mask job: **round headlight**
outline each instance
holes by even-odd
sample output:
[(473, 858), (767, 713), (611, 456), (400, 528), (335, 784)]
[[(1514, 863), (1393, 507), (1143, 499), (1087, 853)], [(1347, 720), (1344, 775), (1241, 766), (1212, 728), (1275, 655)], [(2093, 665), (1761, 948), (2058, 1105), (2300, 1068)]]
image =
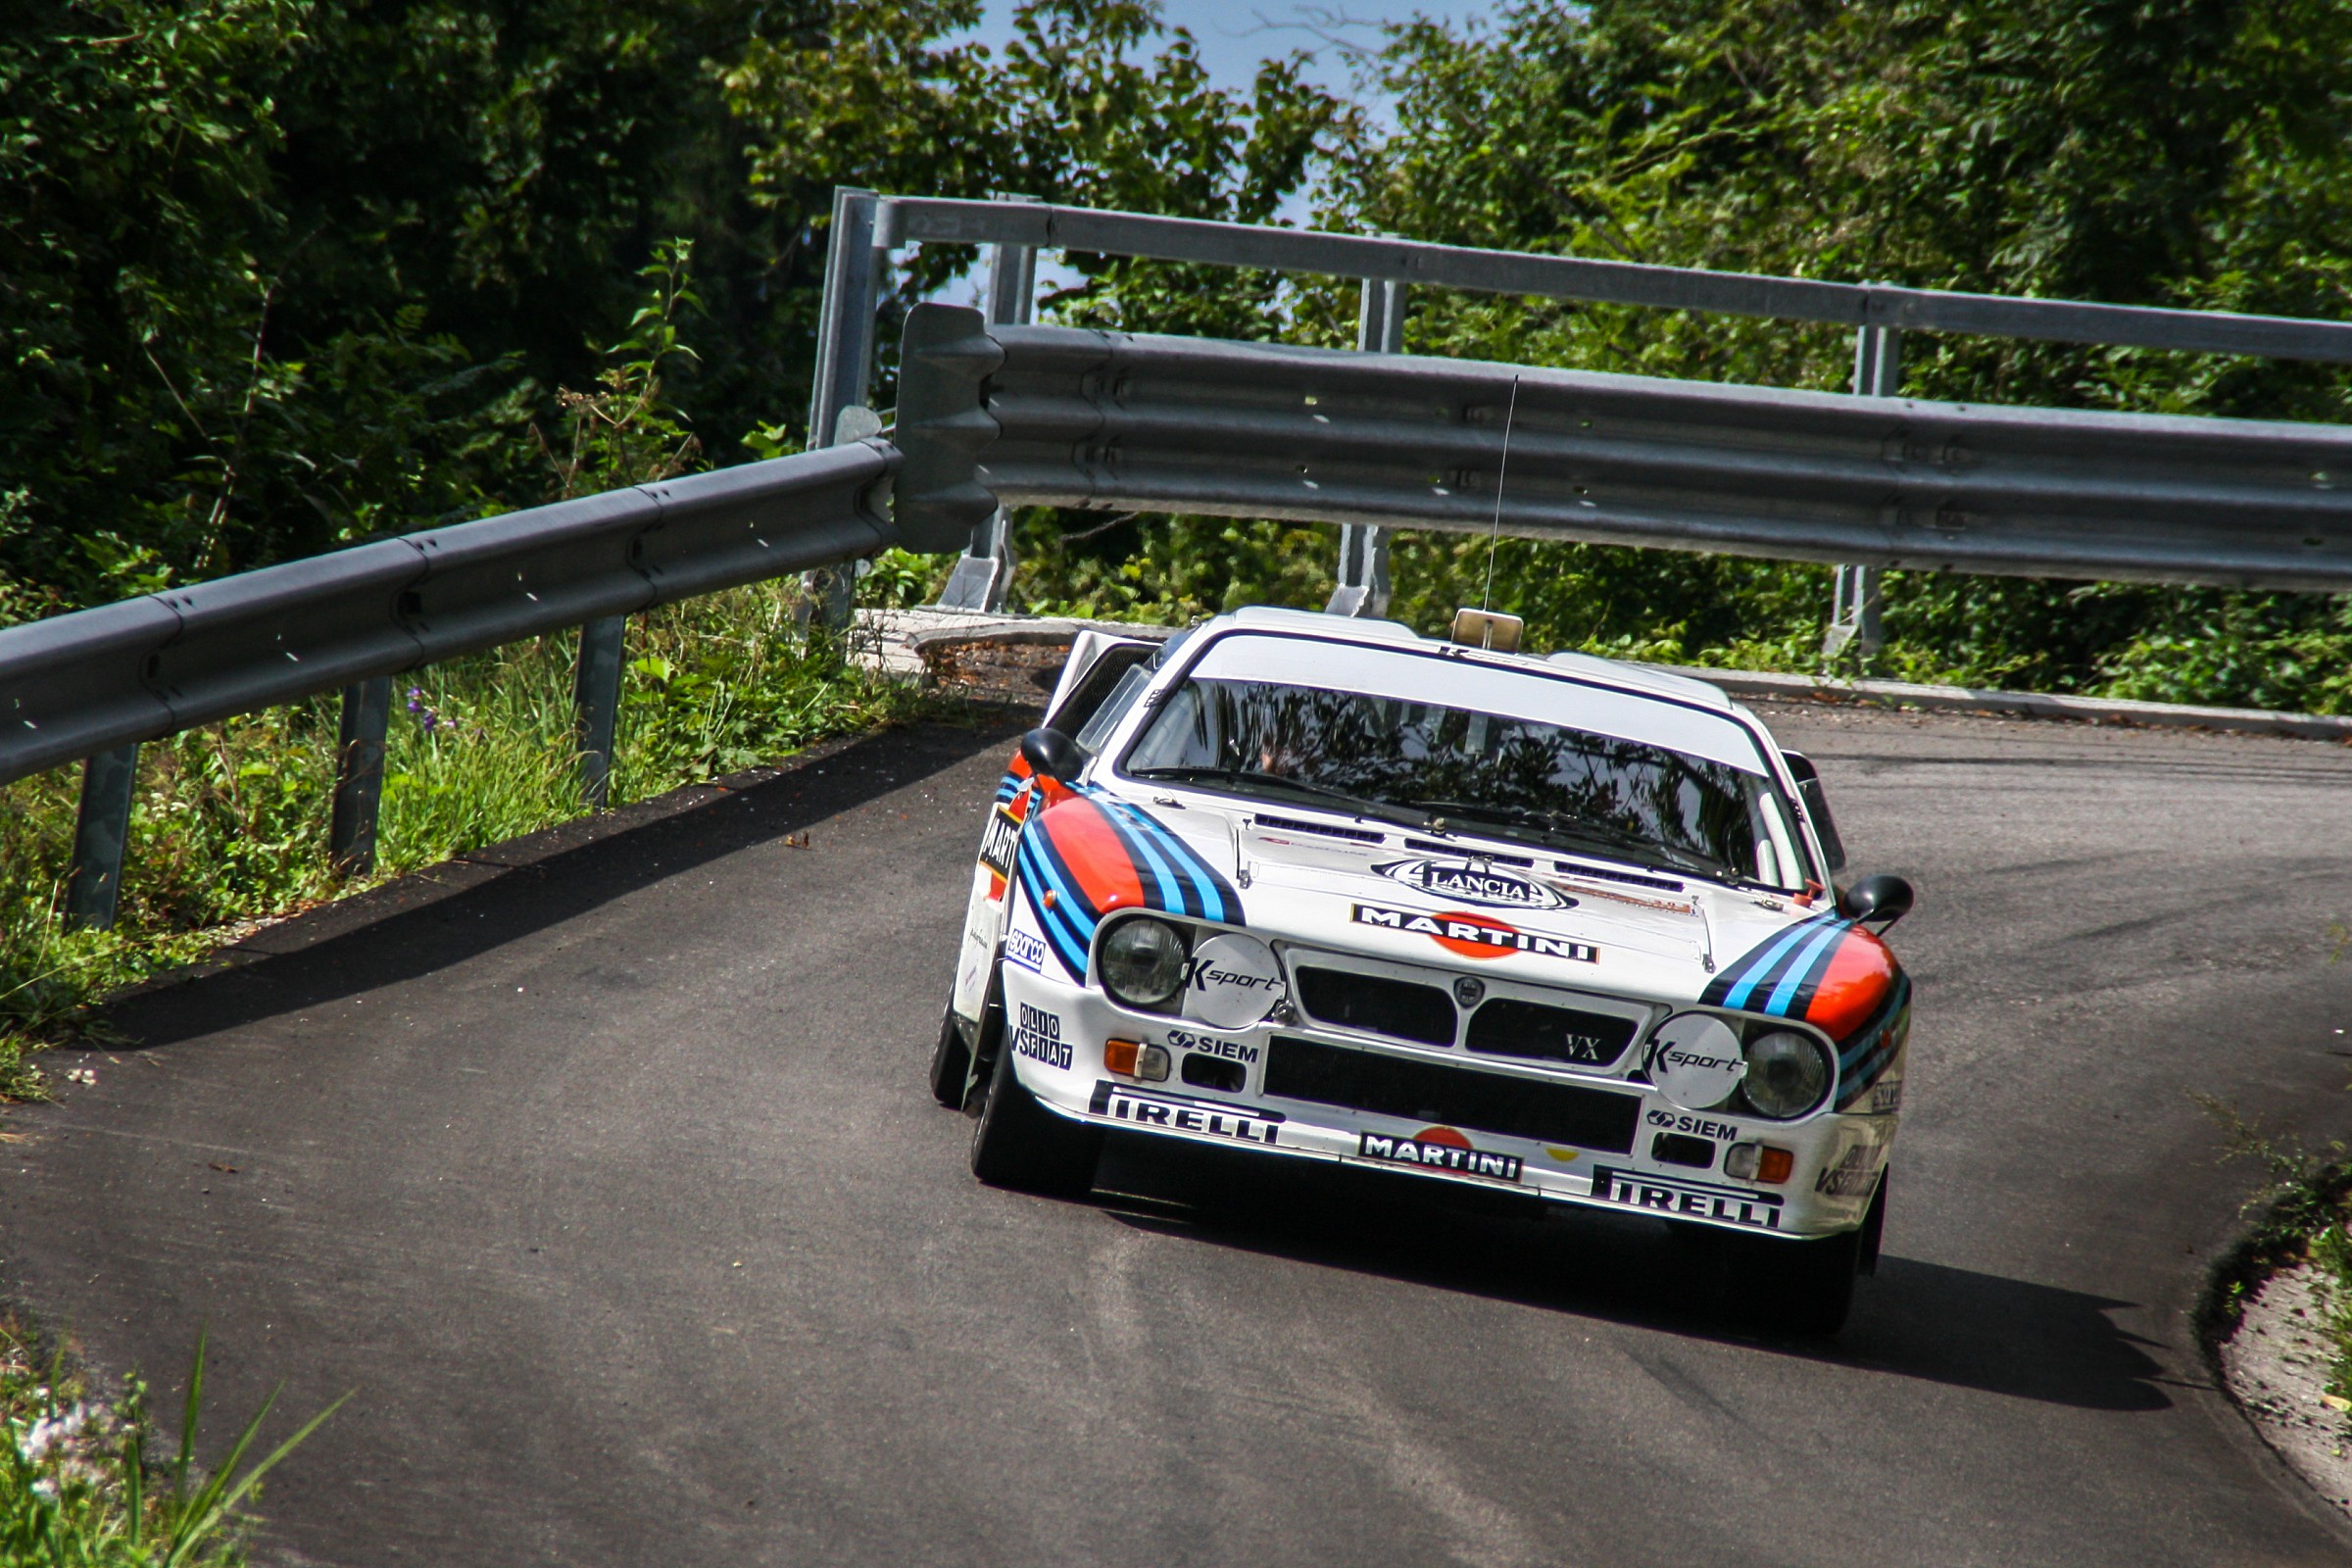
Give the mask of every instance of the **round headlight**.
[(1104, 988), (1113, 999), (1131, 1007), (1149, 1008), (1164, 1006), (1179, 991), (1184, 980), (1187, 952), (1181, 933), (1166, 922), (1146, 916), (1121, 921), (1104, 937), (1100, 956), (1100, 973)]
[(1744, 1047), (1747, 1068), (1740, 1091), (1759, 1113), (1777, 1119), (1792, 1119), (1813, 1109), (1828, 1090), (1832, 1068), (1820, 1044), (1808, 1036), (1789, 1030), (1777, 1030), (1759, 1035)]

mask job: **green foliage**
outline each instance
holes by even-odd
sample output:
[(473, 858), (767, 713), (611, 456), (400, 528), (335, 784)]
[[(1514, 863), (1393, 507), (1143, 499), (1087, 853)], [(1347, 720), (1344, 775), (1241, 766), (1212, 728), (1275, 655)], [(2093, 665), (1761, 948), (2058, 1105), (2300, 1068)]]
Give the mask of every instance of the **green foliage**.
[(1015, 534), (1019, 573), (1013, 588), (1019, 608), (1037, 613), (1178, 624), (1249, 604), (1322, 604), (1331, 593), (1337, 549), (1334, 529), (1276, 521), (1185, 516), (1106, 519), (1036, 509), (1022, 514)]
[[(835, 183), (966, 195), (1016, 189), (1054, 200), (1259, 221), (1312, 188), (1323, 222), (1464, 243), (1802, 275), (2342, 318), (2352, 297), (2352, 13), (2334, 0), (2239, 0), (2150, 10), (2092, 0), (1838, 7), (1816, 0), (1609, 0), (1587, 8), (1516, 3), (1472, 25), (1407, 23), (1374, 61), (1396, 113), (1374, 118), (1307, 83), (1297, 58), (1268, 61), (1245, 93), (1212, 84), (1189, 36), (1141, 0), (1029, 0), (1001, 52), (966, 41), (977, 1), (521, 0), (33, 0), (0, 31), (0, 306), (15, 373), (0, 384), (0, 621), (540, 498), (526, 427), (556, 431), (557, 491), (693, 461), (687, 443), (768, 456), (797, 448), (826, 215)], [(1879, 672), (2182, 699), (2343, 708), (2347, 612), (2320, 598), (1894, 575)], [(1821, 571), (1587, 546), (1504, 547), (1494, 592), (1549, 643), (1809, 666), (1822, 627)], [(1413, 296), (1406, 340), (1417, 351), (1823, 388), (1846, 384), (1850, 346), (1832, 328), (1422, 291)], [(2349, 381), (2341, 368), (1914, 335), (1905, 385), (1934, 397), (2344, 420)], [(1182, 519), (1095, 532), (1099, 517), (1026, 522), (1031, 601), (1170, 619), (1257, 591), (1314, 603), (1326, 572), (1312, 530)], [(1353, 285), (1081, 255), (1050, 313), (1071, 322), (1334, 343), (1350, 339)], [(1436, 625), (1465, 582), (1467, 545), (1399, 541), (1399, 612)], [(902, 258), (894, 308), (956, 285), (970, 249), (933, 245)], [(659, 319), (641, 318), (644, 268), (677, 266), (691, 244), (698, 281)], [(652, 331), (631, 362), (660, 367), (619, 390), (602, 347)]]
[(307, 1439), (352, 1396), (346, 1395), (318, 1413), (265, 1456), (246, 1464), (278, 1394), (269, 1396), (208, 1474), (195, 1466), (208, 1343), (200, 1333), (183, 1400), (179, 1439), (168, 1461), (150, 1456), (154, 1435), (145, 1410), (145, 1386), (134, 1376), (125, 1379), (122, 1395), (111, 1401), (93, 1396), (57, 1351), (44, 1364), (21, 1319), (0, 1316), (0, 1423), (7, 1441), (0, 1447), (0, 1568), (231, 1568), (245, 1561), (250, 1523), (237, 1511), (265, 1475)]
[(699, 357), (680, 337), (683, 318), (704, 309), (691, 284), (692, 241), (673, 238), (657, 245), (654, 260), (638, 270), (651, 286), (629, 322), (628, 334), (607, 351), (608, 364), (593, 392), (559, 391), (558, 398), (568, 439), (560, 455), (532, 428), (555, 472), (555, 498), (564, 499), (665, 479), (697, 466), (702, 442), (687, 430), (684, 414), (663, 399), (663, 373), (674, 366), (693, 364)]
[[(2352, 11), (2327, 0), (2255, 0), (2148, 10), (2090, 0), (1841, 7), (1802, 0), (1607, 0), (1588, 8), (1517, 3), (1466, 27), (1413, 21), (1373, 64), (1396, 105), (1394, 127), (1341, 111), (1322, 124), (1321, 221), (1451, 243), (1803, 276), (2344, 318), (2352, 302), (2352, 182), (2342, 178), (2352, 106)], [(1857, 672), (2176, 700), (2351, 710), (2352, 627), (2344, 599), (1894, 573), (1888, 574), (1887, 649)], [(1506, 540), (1498, 552), (1494, 603), (1525, 614), (1536, 645), (1769, 667), (1815, 667), (1829, 594), (1822, 567)], [(1841, 391), (1850, 383), (1851, 338), (1835, 328), (1417, 290), (1408, 304), (1408, 351)], [(1906, 391), (1947, 399), (2343, 421), (2352, 418), (2352, 377), (2334, 367), (1916, 335), (1906, 341)], [(1306, 584), (1292, 531), (1176, 527), (1152, 531), (1153, 559), (1129, 571), (1112, 548), (1036, 549), (1025, 590), (1039, 603), (1104, 602), (1142, 583)], [(1139, 327), (1346, 342), (1351, 290), (1295, 287), (1250, 330), (1207, 296), (1111, 270), (1063, 309), (1070, 318)], [(1485, 541), (1409, 535), (1396, 541), (1396, 614), (1432, 630), (1484, 588)], [(1142, 589), (1121, 612), (1170, 618), (1216, 598)]]
[[(1004, 51), (965, 42), (977, 0), (28, 0), (0, 30), (0, 624), (499, 508), (686, 471), (711, 452), (795, 450), (833, 185), (975, 195), (1014, 189), (1048, 199), (1258, 222), (1309, 190), (1328, 225), (1560, 254), (2340, 318), (2352, 314), (2352, 12), (2334, 0), (2236, 0), (2151, 10), (2104, 0), (1989, 0), (1847, 8), (1817, 0), (1520, 2), (1469, 26), (1406, 23), (1374, 61), (1396, 112), (1375, 118), (1306, 82), (1298, 58), (1268, 61), (1245, 93), (1211, 83), (1191, 38), (1142, 0), (1028, 0)], [(332, 715), (311, 703), (147, 748), (122, 932), (64, 934), (53, 916), (74, 803), (63, 775), (0, 791), (0, 1053), (83, 1026), (90, 995), (184, 956), (233, 922), (276, 916), (334, 891), (319, 864)], [(1894, 574), (1877, 673), (1985, 684), (2352, 711), (2352, 602), (2318, 597)], [(790, 594), (760, 589), (634, 626), (623, 793), (718, 772), (897, 710), (826, 650), (794, 640)], [(1494, 553), (1494, 603), (1527, 616), (1533, 644), (1683, 662), (1812, 666), (1828, 599), (1824, 567), (1506, 539)], [(413, 680), (384, 808), (387, 869), (526, 830), (575, 809), (564, 640), (465, 660)], [(1330, 591), (1332, 530), (1278, 522), (1035, 513), (1021, 517), (1019, 597), (1030, 609), (1168, 621), (1259, 600), (1319, 605)], [(1416, 290), (1405, 330), (1414, 351), (1819, 388), (1845, 386), (1851, 346), (1836, 329)], [(1915, 335), (1905, 384), (1926, 396), (2346, 421), (2352, 379), (2339, 368)], [(1062, 321), (1333, 344), (1351, 340), (1355, 285), (1080, 255), (1048, 312)], [(1408, 534), (1395, 542), (1396, 613), (1428, 630), (1488, 591), (1483, 539)], [(893, 310), (957, 283), (970, 249), (933, 245), (902, 258)], [(863, 590), (876, 605), (928, 600), (946, 564), (886, 552)], [(0, 1054), (0, 1084), (29, 1085), (29, 1068)]]
[(310, 7), (290, 0), (31, 0), (0, 39), (0, 277), (9, 369), (0, 386), (0, 611), (13, 618), (264, 564), (375, 531), (468, 514), (511, 469), (517, 395), (514, 365), (471, 357), (403, 293), (356, 303), (305, 334), (287, 327), (290, 276), (312, 236), (291, 229), (275, 167), (289, 147), (280, 103), (317, 43)]
[[(951, 41), (979, 17), (974, 0), (843, 0), (819, 26), (757, 38), (723, 78), (730, 108), (754, 136), (749, 175), (758, 200), (773, 209), (823, 212), (836, 184), (971, 197), (1015, 190), (1047, 201), (1262, 222), (1309, 181), (1313, 160), (1352, 119), (1352, 111), (1304, 79), (1298, 56), (1264, 63), (1246, 100), (1211, 83), (1189, 32), (1160, 25), (1156, 7), (1134, 0), (1027, 0), (1014, 11), (1015, 37), (999, 60), (978, 44)], [(1231, 335), (1261, 335), (1286, 292), (1270, 275), (1075, 254), (1065, 259), (1084, 280), (1047, 302), (1065, 320)], [(925, 246), (905, 259), (895, 304), (900, 310), (952, 284), (973, 262), (971, 247)]]
[[(1612, 0), (1587, 9), (1512, 6), (1489, 28), (1400, 27), (1381, 64), (1399, 104), (1396, 134), (1360, 141), (1338, 165), (1332, 207), (1346, 220), (1436, 239), (1637, 261), (1977, 290), (2341, 318), (2352, 301), (2352, 193), (2320, 171), (2341, 168), (2352, 100), (2352, 10), (2295, 0), (2149, 9), (2086, 0), (1851, 7), (1757, 0), (1726, 8), (1678, 0)], [(2341, 600), (1890, 574), (1884, 673), (2164, 698), (2342, 708), (2349, 642)], [(1560, 646), (1654, 636), (1706, 662), (1743, 649), (1769, 662), (1812, 662), (1827, 600), (1820, 569), (1556, 546), (1527, 549), (1498, 575), (1498, 598), (1527, 605)], [(1845, 335), (1825, 329), (1598, 307), (1416, 295), (1408, 347), (1599, 368), (1843, 390), (1851, 363)], [(2352, 416), (2352, 379), (2335, 368), (1915, 335), (1907, 341), (1906, 391), (1951, 399), (2340, 420)], [(1656, 605), (1647, 626), (1610, 626), (1622, 605)]]

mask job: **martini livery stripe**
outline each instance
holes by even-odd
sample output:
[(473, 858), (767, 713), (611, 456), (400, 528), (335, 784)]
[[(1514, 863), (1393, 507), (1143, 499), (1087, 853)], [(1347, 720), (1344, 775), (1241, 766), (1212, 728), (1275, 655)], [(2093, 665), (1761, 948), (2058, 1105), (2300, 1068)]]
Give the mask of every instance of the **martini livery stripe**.
[(1016, 753), (1007, 765), (1007, 769), (998, 785), (995, 798), (998, 805), (1009, 805), (1029, 778), (1032, 770), (1026, 759)]
[(1898, 974), (1872, 1018), (1840, 1047), (1838, 1109), (1846, 1109), (1871, 1088), (1898, 1056), (1906, 1041), (1909, 1026), (1911, 987), (1907, 975)]
[(1807, 966), (1848, 923), (1834, 913), (1822, 913), (1783, 930), (1726, 968), (1709, 985), (1701, 1001), (1737, 1009), (1773, 1010), (1764, 1004), (1770, 996), (1776, 994), (1784, 979), (1793, 974), (1800, 982)]
[(1911, 990), (1909, 980), (1881, 940), (1833, 912), (1823, 912), (1778, 933), (1732, 964), (1710, 984), (1700, 999), (1703, 1004), (1800, 1019), (1819, 1027), (1838, 1045), (1838, 1109), (1852, 1105), (1896, 1060), (1907, 1038)]
[(1843, 1047), (1893, 1015), (1888, 1009), (1898, 988), (1907, 999), (1908, 987), (1891, 954), (1878, 938), (1834, 912), (1823, 912), (1781, 931), (1727, 967), (1708, 985), (1700, 1000), (1703, 1004), (1799, 1019), (1818, 1026)]
[(1066, 798), (1038, 813), (1022, 837), (1014, 867), (1031, 907), (1035, 909), (1055, 956), (1074, 976), (1086, 973), (1086, 956), (1102, 917), (1121, 908), (1142, 908), (1231, 924), (1244, 923), (1242, 904), (1232, 884), (1197, 852), (1146, 811), (1104, 796), (1091, 794)]
[(1242, 924), (1241, 899), (1231, 883), (1183, 840), (1143, 809), (1106, 796), (1096, 796), (1089, 799), (1103, 808), (1133, 854), (1152, 867), (1163, 902), (1151, 902), (1149, 906), (1176, 913), (1185, 913), (1223, 923)]
[(1036, 911), (1050, 950), (1069, 975), (1082, 978), (1086, 972), (1087, 957), (1099, 920), (1073, 887), (1065, 872), (1047, 853), (1040, 833), (1023, 833), (1015, 857), (1014, 869), (1029, 908)]
[(1010, 850), (1007, 833), (1016, 835), (1031, 806), (1034, 794), (1023, 792), (1033, 773), (1029, 763), (1016, 751), (997, 788), (995, 802), (1002, 815), (993, 815), (979, 858), (989, 877), (987, 896), (990, 903), (1002, 902), (1006, 890)]

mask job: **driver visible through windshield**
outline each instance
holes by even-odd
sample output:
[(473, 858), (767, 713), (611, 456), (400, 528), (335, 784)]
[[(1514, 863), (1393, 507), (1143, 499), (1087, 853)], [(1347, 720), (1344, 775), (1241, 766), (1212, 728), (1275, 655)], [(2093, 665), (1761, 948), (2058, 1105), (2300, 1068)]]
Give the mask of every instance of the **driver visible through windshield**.
[(1458, 830), (1666, 869), (1796, 892), (1807, 880), (1786, 805), (1768, 778), (1665, 747), (1543, 721), (1435, 703), (1268, 681), (1195, 677), (1171, 695), (1123, 760), (1127, 775), (1307, 803), (1434, 831)]

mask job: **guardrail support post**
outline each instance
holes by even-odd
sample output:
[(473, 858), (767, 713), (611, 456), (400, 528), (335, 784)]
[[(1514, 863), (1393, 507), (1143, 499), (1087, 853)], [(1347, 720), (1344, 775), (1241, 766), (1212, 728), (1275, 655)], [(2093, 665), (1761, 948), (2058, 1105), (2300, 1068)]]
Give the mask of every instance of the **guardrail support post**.
[[(1883, 645), (1883, 595), (1881, 567), (1865, 565), (1841, 565), (1837, 568), (1832, 616), (1824, 637), (1823, 656), (1832, 661), (1849, 646), (1862, 655), (1876, 654)], [(1899, 395), (1901, 331), (1868, 325), (1857, 328), (1852, 390), (1856, 396), (1892, 397)]]
[(85, 760), (74, 845), (66, 890), (65, 911), (67, 928), (104, 930), (114, 925), (128, 835), (139, 747), (135, 744), (93, 755)]
[[(1325, 612), (1379, 619), (1387, 614), (1392, 595), (1390, 572), (1390, 531), (1373, 525), (1345, 523), (1341, 527), (1338, 582)], [(1401, 353), (1405, 285), (1399, 280), (1363, 279), (1359, 307), (1358, 351), (1388, 354)]]
[[(820, 306), (818, 352), (809, 414), (808, 447), (811, 450), (842, 443), (840, 420), (844, 410), (865, 404), (871, 374), (880, 280), (888, 258), (874, 247), (879, 199), (871, 189), (836, 187), (826, 272)], [(806, 572), (803, 581), (811, 619), (837, 632), (850, 623), (855, 564), (845, 563)]]
[[(941, 594), (939, 607), (998, 612), (1004, 609), (1015, 567), (1008, 510), (1000, 506), (987, 522), (974, 529), (966, 552), (958, 561)], [(1036, 248), (1001, 243), (991, 246), (985, 317), (989, 324), (1025, 325), (1034, 319), (1037, 257)], [(998, 193), (992, 199), (1008, 202), (1036, 202), (1032, 195)]]
[(330, 863), (337, 876), (365, 875), (375, 867), (378, 819), (392, 686), (391, 677), (379, 675), (343, 688), (329, 843)]
[(574, 689), (575, 721), (582, 792), (586, 808), (592, 812), (604, 809), (608, 800), (620, 693), (626, 617), (611, 616), (588, 621), (581, 629)]

